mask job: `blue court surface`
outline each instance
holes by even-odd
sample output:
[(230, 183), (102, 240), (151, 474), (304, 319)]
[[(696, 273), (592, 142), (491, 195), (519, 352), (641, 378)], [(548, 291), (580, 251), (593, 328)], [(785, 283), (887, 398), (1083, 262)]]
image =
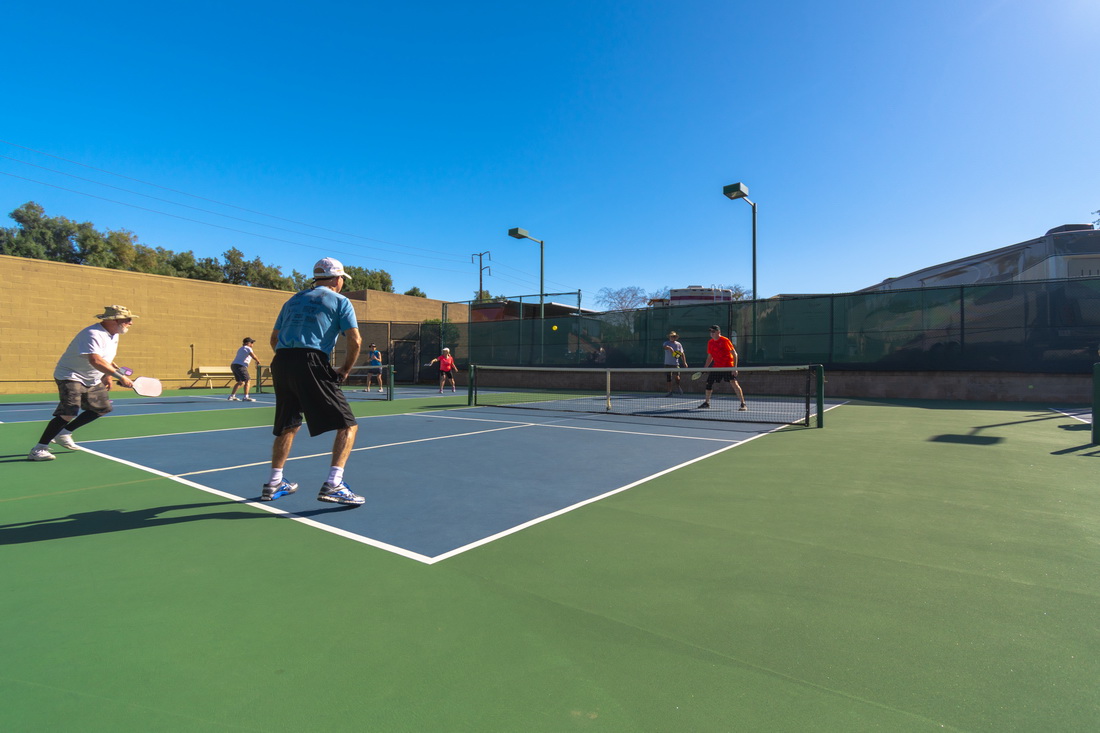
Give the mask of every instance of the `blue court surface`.
[[(269, 390), (262, 393), (252, 393), (255, 402), (229, 402), (226, 394), (215, 394), (203, 393), (166, 395), (154, 398), (137, 398), (127, 390), (121, 390), (121, 396), (112, 391), (114, 409), (111, 416), (157, 415), (208, 410), (241, 409), (260, 407), (275, 407), (275, 397)], [(38, 401), (14, 403), (0, 403), (0, 423), (9, 423), (49, 421), (57, 404), (57, 399), (45, 399)], [(411, 386), (395, 388), (394, 399), (403, 399), (433, 397), (455, 399), (456, 395), (451, 393), (439, 394), (436, 388)], [(367, 394), (361, 390), (349, 390), (345, 393), (351, 403), (366, 400), (374, 401), (382, 398), (377, 393)], [(460, 390), (457, 397), (464, 399), (465, 393)]]
[[(332, 433), (310, 438), (304, 429), (299, 433), (285, 470), (286, 479), (301, 484), (297, 493), (268, 502), (258, 502), (262, 483), (268, 479), (273, 432), (266, 426), (81, 442), (84, 449), (225, 497), (250, 502), (273, 513), (429, 564), (446, 558), (779, 429), (775, 426), (748, 426), (737, 424), (692, 425), (624, 417), (547, 414), (497, 408), (472, 408), (361, 418), (356, 446), (347, 464), (345, 481), (367, 501), (361, 508), (319, 503), (315, 496), (329, 469)], [(792, 439), (804, 427), (776, 439)]]

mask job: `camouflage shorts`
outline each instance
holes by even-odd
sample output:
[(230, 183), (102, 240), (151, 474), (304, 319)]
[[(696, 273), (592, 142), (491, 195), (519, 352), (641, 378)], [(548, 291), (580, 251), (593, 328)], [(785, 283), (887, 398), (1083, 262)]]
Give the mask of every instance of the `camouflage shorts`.
[(106, 385), (101, 381), (90, 387), (86, 386), (81, 382), (68, 380), (55, 380), (57, 384), (59, 393), (59, 403), (52, 415), (59, 416), (76, 416), (82, 409), (91, 411), (101, 415), (105, 415), (113, 410), (112, 402), (109, 397), (109, 391)]

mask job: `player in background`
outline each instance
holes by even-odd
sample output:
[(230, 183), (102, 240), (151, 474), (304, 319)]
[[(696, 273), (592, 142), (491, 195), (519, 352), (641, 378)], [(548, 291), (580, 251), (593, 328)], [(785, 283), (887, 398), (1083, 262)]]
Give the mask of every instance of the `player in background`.
[(74, 337), (57, 363), (53, 374), (59, 393), (59, 402), (37, 445), (29, 452), (28, 461), (47, 461), (56, 458), (47, 447), (53, 442), (71, 450), (79, 449), (71, 435), (75, 430), (112, 411), (113, 406), (109, 396), (112, 377), (117, 378), (123, 387), (132, 387), (133, 383), (119, 366), (114, 363), (120, 336), (128, 332), (137, 316), (124, 306), (112, 305), (105, 307), (103, 314), (95, 316), (100, 322), (83, 329)]
[(228, 398), (229, 401), (238, 401), (236, 394), (239, 388), (243, 385), (243, 395), (240, 400), (252, 402), (256, 399), (249, 397), (250, 380), (249, 365), (251, 361), (255, 360), (257, 368), (262, 367), (251, 345), (255, 343), (254, 339), (245, 337), (231, 365), (231, 369), (234, 375), (236, 382)]
[[(672, 367), (688, 367), (682, 344), (678, 340), (678, 334), (674, 331), (670, 331), (667, 339), (663, 344), (664, 365)], [(667, 392), (666, 397), (672, 396), (674, 391), (673, 382), (675, 376), (675, 392), (682, 395), (681, 380), (679, 372), (668, 371), (666, 375)]]
[(374, 378), (378, 379), (378, 392), (383, 393), (382, 366), (382, 357), (381, 352), (377, 349), (375, 344), (371, 343), (368, 347), (367, 357), (368, 361), (366, 393), (370, 391)]
[(427, 366), (439, 363), (439, 372), (440, 382), (439, 393), (443, 394), (445, 383), (449, 378), (452, 388), (452, 392), (456, 392), (456, 383), (453, 375), (455, 366), (453, 357), (450, 354), (449, 348), (444, 347), (440, 356), (433, 359)]
[(707, 343), (707, 349), (708, 355), (702, 368), (707, 369), (713, 365), (719, 369), (728, 368), (732, 371), (719, 371), (707, 372), (707, 380), (705, 390), (705, 400), (698, 408), (709, 408), (714, 382), (729, 382), (740, 399), (739, 411), (746, 411), (747, 407), (742, 389), (737, 380), (737, 374), (735, 370), (738, 362), (738, 356), (735, 348), (729, 338), (722, 336), (719, 325), (712, 325), (709, 330), (710, 339)]

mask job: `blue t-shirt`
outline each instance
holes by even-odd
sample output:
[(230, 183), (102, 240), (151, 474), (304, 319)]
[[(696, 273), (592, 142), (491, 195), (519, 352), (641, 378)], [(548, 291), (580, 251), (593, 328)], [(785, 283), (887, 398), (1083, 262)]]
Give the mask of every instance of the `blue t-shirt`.
[(316, 286), (296, 293), (283, 305), (274, 327), (278, 332), (276, 350), (288, 348), (303, 348), (319, 350), (327, 354), (333, 351), (338, 335), (351, 328), (357, 328), (358, 324), (354, 309), (347, 298), (324, 286)]
[(376, 349), (368, 352), (369, 364), (371, 366), (382, 366), (381, 356), (381, 352)]

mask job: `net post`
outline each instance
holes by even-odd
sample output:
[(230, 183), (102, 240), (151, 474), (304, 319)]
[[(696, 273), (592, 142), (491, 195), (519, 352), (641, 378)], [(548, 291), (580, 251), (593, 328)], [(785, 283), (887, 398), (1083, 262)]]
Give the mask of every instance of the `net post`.
[(471, 407), (475, 405), (475, 390), (476, 368), (474, 364), (470, 364), (468, 368), (468, 406)]
[(1093, 367), (1093, 383), (1092, 406), (1092, 443), (1096, 444), (1100, 443), (1100, 426), (1097, 419), (1098, 407), (1100, 407), (1100, 363), (1095, 363)]
[(612, 411), (611, 396), (611, 370), (607, 369), (605, 372), (606, 405), (606, 411), (610, 413)]
[(824, 428), (824, 369), (822, 364), (814, 365), (814, 369), (816, 373), (816, 393), (817, 415), (817, 428)]
[(386, 368), (387, 384), (387, 395), (386, 400), (391, 402), (394, 398), (394, 375), (395, 367), (391, 364)]

